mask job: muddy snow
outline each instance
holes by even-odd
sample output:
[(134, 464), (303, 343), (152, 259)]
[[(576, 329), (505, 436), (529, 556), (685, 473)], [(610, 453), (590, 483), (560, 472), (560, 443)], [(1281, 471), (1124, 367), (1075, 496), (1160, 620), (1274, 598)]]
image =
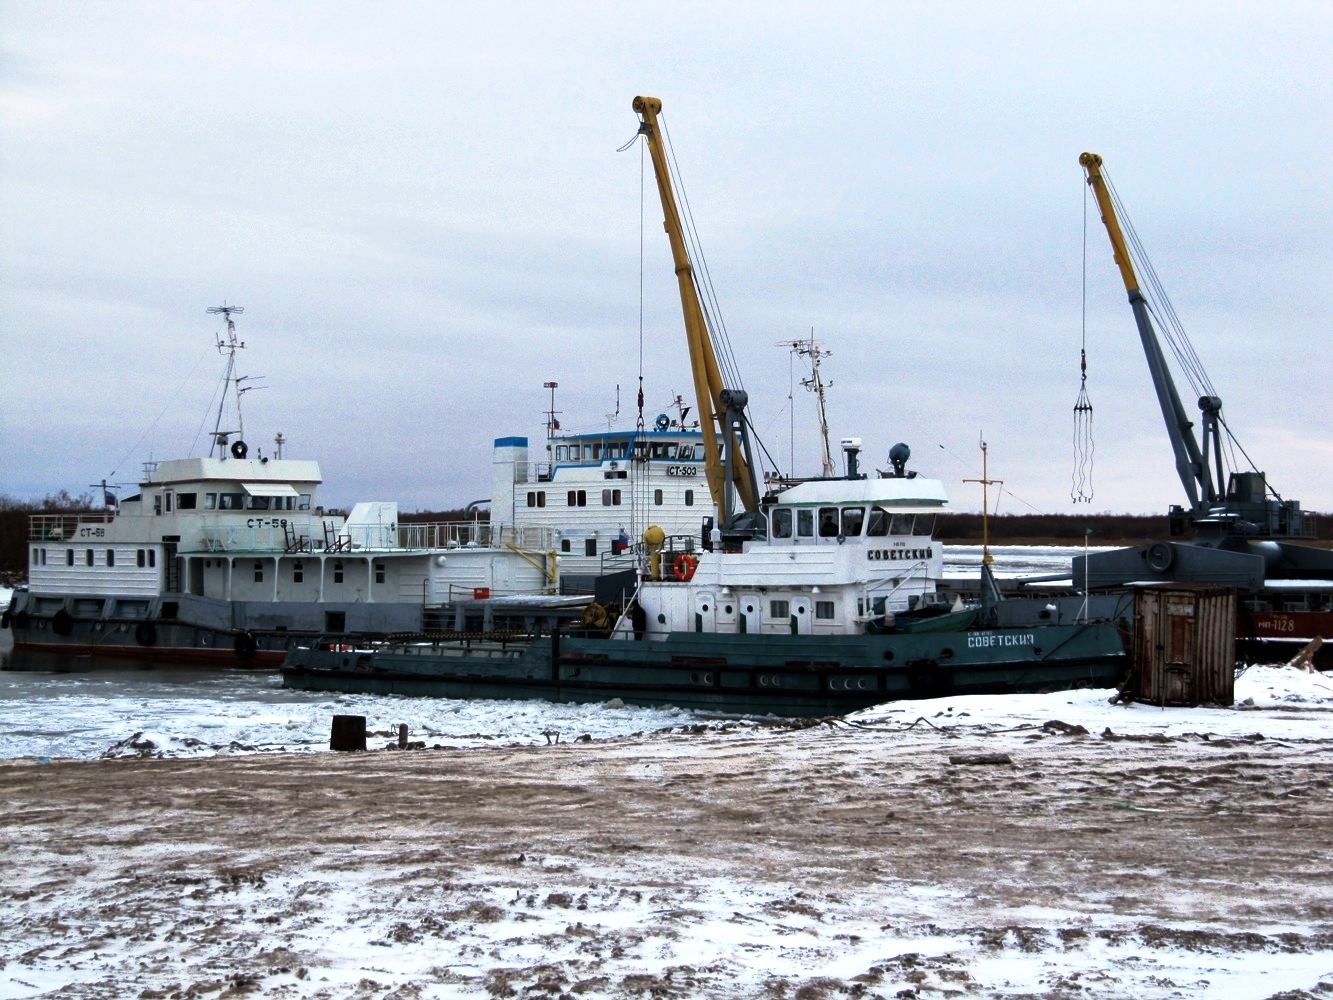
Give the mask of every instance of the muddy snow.
[(1333, 997), (1333, 681), (1271, 669), (1241, 679), (1241, 710), (1107, 706), (1104, 692), (908, 703), (812, 724), (704, 720), (632, 735), (509, 747), (159, 756), (155, 747), (126, 745), (109, 760), (0, 762), (5, 878), (0, 889), (0, 995), (12, 997), (568, 998), (1119, 997)]

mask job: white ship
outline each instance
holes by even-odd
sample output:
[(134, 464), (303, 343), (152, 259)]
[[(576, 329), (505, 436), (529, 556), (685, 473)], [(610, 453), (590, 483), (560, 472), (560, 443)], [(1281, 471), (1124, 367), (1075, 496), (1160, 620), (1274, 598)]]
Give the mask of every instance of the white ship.
[(278, 662), (292, 642), (311, 634), (342, 634), (352, 643), (368, 636), (448, 630), (468, 603), (549, 593), (555, 586), (552, 533), (539, 522), (400, 523), (396, 502), (358, 502), (346, 516), (319, 505), (319, 463), (283, 457), (281, 435), (274, 456), (261, 456), (245, 442), (239, 404), (244, 376), (235, 376), (237, 342), (233, 317), (241, 308), (223, 306), (227, 330), (217, 346), (227, 358), (226, 387), (231, 387), (237, 430), (223, 429), (221, 405), (210, 457), (148, 463), (137, 494), (92, 513), (35, 515), (30, 519), (28, 586), (17, 591), (5, 617), (18, 645), (71, 652), (166, 657), (175, 661)]

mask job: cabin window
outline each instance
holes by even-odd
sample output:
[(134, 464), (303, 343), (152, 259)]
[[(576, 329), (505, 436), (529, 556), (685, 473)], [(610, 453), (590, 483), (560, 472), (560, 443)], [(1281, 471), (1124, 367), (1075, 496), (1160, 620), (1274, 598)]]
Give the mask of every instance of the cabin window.
[(74, 566), (74, 550), (71, 548), (66, 550), (66, 565), (70, 567)]
[(263, 583), (263, 562), (256, 560), (253, 565), (254, 569), (254, 582), (259, 583)]
[(561, 551), (564, 553), (570, 553), (572, 550), (572, 544), (570, 539), (561, 539)]
[(578, 461), (580, 460), (580, 446), (576, 445), (571, 445), (569, 448), (569, 458), (571, 462)]
[(197, 508), (197, 493), (181, 493), (177, 495), (177, 508), (181, 510), (192, 510)]
[(150, 548), (147, 552), (148, 560), (148, 566), (151, 568), (155, 567), (155, 550)]
[(876, 506), (871, 508), (866, 531), (867, 536), (877, 537), (886, 536), (889, 531), (890, 516), (883, 508)]
[(270, 498), (262, 496), (250, 496), (247, 506), (250, 510), (268, 510), (270, 507)]
[(211, 492), (205, 494), (204, 505), (204, 509), (209, 510), (214, 510), (217, 506), (217, 494)]
[(375, 580), (376, 584), (384, 584), (386, 581), (386, 570), (384, 564), (377, 564), (375, 567)]
[(664, 497), (663, 490), (659, 488), (654, 491), (654, 504), (659, 506), (664, 504)]
[(686, 506), (694, 506), (694, 489), (686, 489), (684, 493), (684, 501)]
[(848, 537), (860, 536), (864, 520), (864, 507), (849, 507), (842, 510), (842, 534)]
[(793, 511), (790, 509), (778, 508), (773, 510), (771, 517), (772, 535), (775, 539), (789, 538), (792, 534)]
[(816, 619), (827, 620), (833, 620), (835, 617), (835, 603), (832, 601), (816, 601), (814, 610)]
[(591, 557), (597, 555), (597, 540), (594, 538), (585, 539), (585, 555)]
[(587, 505), (586, 490), (569, 490), (567, 496), (567, 504), (571, 507), (584, 507)]
[(913, 534), (914, 522), (914, 515), (908, 514), (895, 514), (892, 518), (890, 533), (896, 535), (909, 535)]
[(770, 603), (770, 618), (778, 620), (784, 620), (788, 618), (790, 606), (788, 600), (772, 600)]
[(142, 549), (137, 549), (136, 556), (137, 566), (141, 568), (146, 566), (146, 552)]
[(160, 494), (155, 494), (153, 498), (154, 502), (154, 515), (162, 515), (162, 498)]
[(292, 577), (293, 583), (303, 583), (304, 577), (303, 564), (299, 560), (293, 564)]
[(114, 549), (106, 549), (106, 565), (109, 567), (114, 567), (115, 563), (115, 553)]
[(821, 507), (819, 511), (819, 537), (836, 537), (839, 533), (839, 510), (835, 507)]
[(170, 513), (173, 511), (173, 502), (174, 494), (168, 490), (164, 495), (165, 507), (165, 512)]
[(342, 561), (337, 561), (334, 565), (333, 579), (335, 584), (341, 584), (344, 580), (344, 573)]
[(544, 508), (546, 499), (545, 491), (529, 491), (527, 494), (527, 506), (530, 508)]
[(90, 567), (94, 565), (94, 550), (88, 548), (85, 552), (85, 565)]
[(797, 535), (800, 537), (814, 537), (814, 510), (807, 508), (797, 510)]
[(604, 489), (602, 492), (602, 506), (617, 506), (622, 504), (622, 491), (619, 489)]
[(299, 509), (303, 511), (307, 511), (311, 508), (312, 494), (305, 493), (307, 494), (301, 494), (299, 500)]

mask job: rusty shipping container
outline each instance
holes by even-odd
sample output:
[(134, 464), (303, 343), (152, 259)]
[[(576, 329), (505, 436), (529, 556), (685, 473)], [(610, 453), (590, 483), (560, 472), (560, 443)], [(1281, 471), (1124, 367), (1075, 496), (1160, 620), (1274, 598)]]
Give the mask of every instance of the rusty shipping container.
[(1135, 631), (1129, 692), (1136, 700), (1161, 705), (1213, 705), (1230, 706), (1234, 703), (1236, 595), (1235, 589), (1198, 584), (1179, 583), (1135, 588)]

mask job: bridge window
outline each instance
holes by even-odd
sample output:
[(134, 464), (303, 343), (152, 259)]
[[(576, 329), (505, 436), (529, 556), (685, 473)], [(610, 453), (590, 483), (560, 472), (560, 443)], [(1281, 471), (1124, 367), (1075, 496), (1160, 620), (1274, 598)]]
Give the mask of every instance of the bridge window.
[(866, 532), (867, 536), (878, 537), (885, 536), (889, 533), (890, 515), (881, 507), (875, 506), (871, 509)]
[(864, 507), (849, 507), (842, 510), (842, 534), (848, 537), (860, 536), (864, 520)]
[(181, 510), (191, 510), (196, 509), (197, 497), (197, 493), (179, 493), (177, 496), (177, 508)]
[(797, 535), (800, 537), (814, 537), (814, 510), (807, 508), (797, 510)]
[(218, 494), (210, 492), (205, 494), (204, 510), (213, 510), (217, 508), (217, 502)]
[(771, 520), (773, 537), (779, 539), (791, 537), (792, 533), (793, 511), (790, 509), (778, 508), (773, 510)]
[(689, 460), (694, 458), (694, 445), (688, 444), (681, 444), (679, 447), (678, 458), (682, 460)]
[(908, 514), (896, 514), (892, 516), (891, 529), (891, 534), (896, 535), (909, 535), (913, 534), (914, 524), (914, 515)]
[(839, 509), (835, 507), (821, 507), (819, 511), (819, 537), (836, 537), (839, 533)]

